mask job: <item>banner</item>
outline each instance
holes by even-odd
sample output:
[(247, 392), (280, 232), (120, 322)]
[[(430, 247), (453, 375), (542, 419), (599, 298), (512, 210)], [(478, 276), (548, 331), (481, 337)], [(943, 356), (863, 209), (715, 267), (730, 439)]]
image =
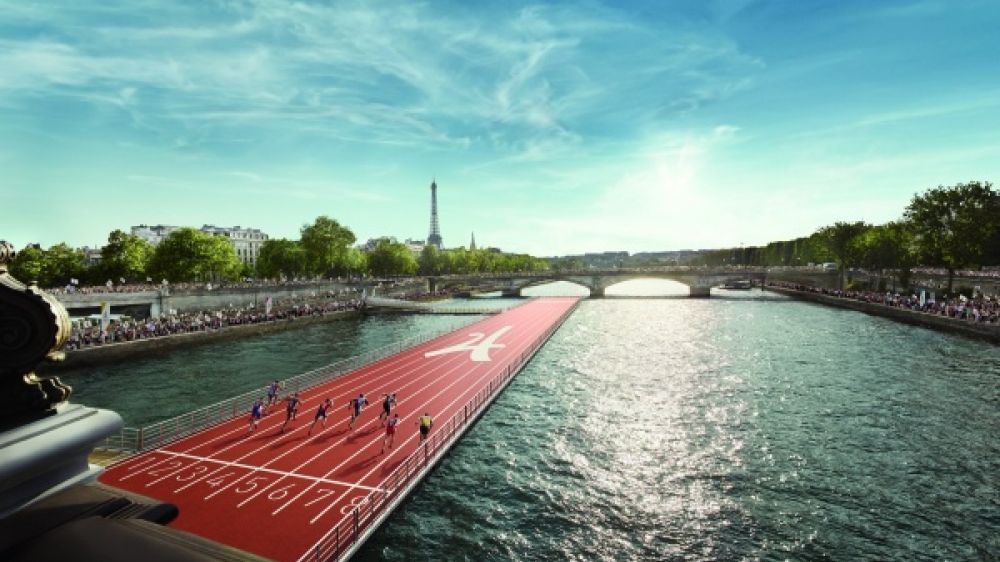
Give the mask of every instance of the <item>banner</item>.
[(272, 308), (273, 301), (271, 296), (268, 296), (265, 302), (265, 313), (266, 315), (270, 315)]

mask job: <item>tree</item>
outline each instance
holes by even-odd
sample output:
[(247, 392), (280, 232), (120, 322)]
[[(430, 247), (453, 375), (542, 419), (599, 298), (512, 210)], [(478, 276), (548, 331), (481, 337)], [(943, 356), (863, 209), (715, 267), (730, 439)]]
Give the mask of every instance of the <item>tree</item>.
[(368, 261), (368, 255), (364, 252), (357, 248), (351, 248), (348, 249), (343, 258), (342, 270), (349, 276), (360, 275), (368, 271), (369, 266)]
[(277, 278), (281, 276), (291, 279), (307, 272), (307, 257), (304, 249), (298, 242), (285, 239), (269, 239), (262, 244), (257, 261), (257, 269), (260, 276), (267, 278)]
[(447, 258), (447, 265), (446, 270), (452, 274), (467, 274), (473, 271), (469, 257), (469, 252), (464, 248), (459, 247), (448, 251), (444, 253)]
[(447, 259), (439, 249), (433, 245), (425, 245), (422, 250), (418, 262), (419, 271), (421, 275), (441, 275), (446, 271), (447, 265)]
[(39, 247), (35, 245), (28, 245), (17, 253), (10, 267), (10, 274), (22, 282), (28, 284), (34, 282), (42, 285), (42, 277), (45, 266), (45, 252)]
[(406, 245), (383, 238), (379, 240), (376, 246), (368, 255), (368, 265), (371, 272), (376, 276), (399, 275), (411, 275), (417, 272), (418, 267), (417, 262), (412, 253)]
[(948, 274), (948, 293), (952, 291), (954, 272), (957, 268), (981, 266), (984, 260), (993, 249), (989, 247), (1000, 227), (1000, 194), (994, 191), (990, 182), (970, 182), (949, 187), (939, 187), (927, 190), (923, 195), (915, 194), (904, 214), (914, 232), (918, 254), (924, 264), (947, 268)]
[(854, 239), (855, 251), (860, 265), (871, 272), (878, 272), (880, 282), (885, 269), (895, 269), (904, 285), (908, 283), (909, 271), (914, 265), (912, 250), (912, 236), (906, 224), (898, 222), (891, 222), (884, 225), (875, 226), (864, 232)]
[(225, 237), (215, 236), (190, 228), (183, 228), (171, 233), (157, 246), (149, 268), (156, 278), (164, 278), (174, 282), (216, 279), (234, 279), (239, 275), (242, 265), (229, 241)]
[(87, 270), (86, 257), (83, 251), (71, 248), (66, 243), (60, 243), (49, 248), (44, 255), (44, 265), (42, 276), (44, 286), (51, 287), (69, 284), (70, 279), (81, 277)]
[(859, 221), (854, 223), (837, 222), (833, 225), (822, 228), (818, 231), (828, 250), (833, 256), (838, 265), (841, 290), (844, 286), (844, 280), (846, 268), (857, 265), (856, 245), (853, 240), (871, 227), (869, 224)]
[(355, 243), (356, 239), (352, 231), (342, 226), (335, 220), (327, 216), (320, 216), (310, 225), (304, 225), (301, 230), (301, 245), (305, 250), (309, 272), (319, 275), (328, 275), (338, 268), (343, 269), (343, 261), (350, 246)]
[(146, 270), (154, 252), (154, 247), (146, 240), (119, 230), (115, 230), (108, 236), (108, 244), (101, 249), (101, 268), (108, 277), (116, 280), (123, 277), (132, 279), (145, 277)]

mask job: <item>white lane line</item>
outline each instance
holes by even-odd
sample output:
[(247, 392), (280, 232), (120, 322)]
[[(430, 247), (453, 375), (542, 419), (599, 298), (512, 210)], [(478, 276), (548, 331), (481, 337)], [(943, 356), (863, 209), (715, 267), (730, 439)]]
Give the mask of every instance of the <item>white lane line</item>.
[[(385, 436), (374, 438), (368, 443), (359, 448), (356, 452), (328, 471), (324, 476), (325, 477), (330, 475), (350, 461), (370, 446), (380, 442)], [(453, 382), (445, 387), (425, 401), (423, 408), (417, 408), (416, 411), (425, 410), (427, 405), (453, 386), (458, 383), (464, 381), (465, 377), (462, 377)], [(294, 497), (272, 512), (272, 516), (276, 515), (312, 489), (312, 486), (309, 486)], [(532, 338), (519, 333), (519, 338), (508, 347), (508, 349), (515, 349), (515, 345), (518, 346), (522, 344), (522, 342), (528, 342), (532, 341)], [(496, 364), (488, 364), (486, 367), (486, 372), (469, 386), (472, 388), (476, 386), (484, 379), (490, 376), (490, 368)], [(296, 470), (301, 467), (312, 462), (316, 458), (323, 454), (322, 452), (304, 462), (303, 464), (296, 467)], [(463, 392), (461, 395), (446, 406), (445, 410), (466, 394)], [(472, 374), (478, 365), (472, 364), (472, 370), (465, 374), (467, 375)], [(384, 458), (377, 466), (379, 466), (392, 456), (390, 453), (389, 457)], [(400, 448), (397, 448), (398, 451), (409, 439), (400, 444)], [(277, 482), (270, 484), (272, 485), (277, 483)], [(404, 416), (404, 419), (409, 416)], [(264, 491), (262, 490), (258, 494)]]
[[(309, 549), (299, 558), (297, 562), (302, 562), (316, 550), (319, 546), (328, 536), (324, 535)], [(313, 524), (321, 515), (333, 507), (351, 492), (351, 490), (347, 490), (333, 502), (322, 512), (309, 522)], [(372, 474), (372, 473), (380, 467), (376, 466), (359, 479), (359, 483)], [(416, 435), (412, 435), (405, 440), (398, 450), (402, 449), (404, 445), (417, 436)]]
[[(489, 317), (445, 334), (440, 335), (390, 356), (365, 364), (336, 378), (306, 389), (300, 392), (303, 405), (307, 397), (314, 395), (333, 393), (346, 386), (358, 373), (371, 368), (369, 375), (374, 375), (392, 366), (403, 363), (389, 370), (383, 375), (369, 380), (369, 382), (380, 380), (389, 374), (409, 365), (419, 359), (417, 355), (410, 356), (410, 352), (434, 345), (440, 340), (447, 340), (466, 330), (496, 321), (496, 317)], [(181, 451), (186, 453), (241, 432), (246, 432), (246, 416), (240, 416), (181, 439), (169, 446), (195, 440), (195, 444)], [(201, 433), (226, 425), (235, 425), (235, 428), (206, 441), (194, 439)], [(242, 443), (242, 439), (234, 444), (214, 452), (212, 457)], [(260, 432), (272, 427), (265, 427), (267, 416), (260, 423)], [(118, 481), (124, 481), (145, 471), (141, 471), (123, 477)], [(161, 464), (168, 459), (163, 459), (145, 468), (152, 468)], [(152, 452), (169, 450), (165, 447)]]
[[(413, 356), (408, 358), (402, 357), (408, 354), (409, 351), (421, 348), (422, 344), (399, 353), (401, 356), (394, 356), (385, 359), (393, 359), (387, 362), (382, 367), (396, 366), (389, 369), (379, 376), (367, 379), (364, 384), (370, 384), (392, 376), (405, 367), (409, 367), (414, 363), (419, 363), (422, 359), (418, 356)], [(174, 491), (177, 493), (206, 479), (224, 469), (226, 467), (221, 467), (213, 471), (209, 472)], [(145, 487), (150, 487), (162, 481), (174, 476), (181, 471), (190, 468), (190, 466), (179, 468), (157, 479), (147, 483)], [(270, 429), (276, 428), (284, 423), (279, 416), (274, 416), (279, 420), (273, 425), (265, 425), (269, 417), (265, 417), (258, 430), (262, 434)], [(226, 451), (244, 444), (244, 438), (233, 443), (214, 452), (206, 458), (213, 458)], [(274, 443), (266, 443), (236, 458), (236, 462), (240, 460), (271, 447)], [(187, 453), (221, 438), (221, 437), (187, 448), (183, 452)], [(223, 435), (225, 436), (240, 431), (245, 431), (246, 425), (242, 426), (242, 430), (240, 425), (235, 429)], [(305, 426), (301, 426), (284, 435), (290, 436), (294, 433), (305, 428)], [(379, 370), (374, 368), (369, 375), (375, 375)], [(281, 458), (290, 451), (289, 451), (271, 460), (276, 460)], [(295, 447), (297, 448), (308, 445), (308, 441)], [(321, 435), (327, 430), (325, 429), (317, 433), (317, 436)], [(229, 485), (217, 491), (220, 492), (229, 487)], [(337, 426), (336, 420), (330, 429)], [(243, 420), (234, 420), (228, 423), (238, 422)], [(345, 417), (342, 421), (347, 421), (350, 417)], [(454, 335), (456, 333), (450, 333), (448, 336)], [(342, 385), (334, 385), (335, 388)], [(316, 393), (320, 394), (319, 388)], [(357, 384), (355, 381), (355, 389)], [(325, 394), (329, 394), (328, 390)], [(495, 320), (491, 318), (489, 320)]]
[[(404, 389), (433, 375), (435, 368), (439, 369), (449, 365), (454, 365), (448, 371), (432, 380), (431, 385), (448, 376), (458, 368), (468, 366), (468, 362), (459, 356), (444, 360), (441, 365), (424, 365), (424, 373), (408, 381), (396, 390)], [(302, 443), (293, 447), (281, 454), (274, 457), (262, 466), (266, 466), (302, 448), (312, 444), (314, 440), (307, 440)], [(325, 448), (305, 462), (298, 465), (294, 470), (302, 468), (335, 447), (342, 444), (338, 442)], [(188, 484), (177, 489), (175, 494), (193, 485), (224, 469), (223, 466), (214, 471), (204, 475)], [(204, 497), (208, 499), (226, 490), (253, 473), (249, 473)], [(266, 444), (236, 459), (239, 460), (271, 446), (271, 444)], [(400, 369), (396, 368), (375, 380), (386, 378)], [(259, 493), (271, 488), (279, 480), (264, 487)], [(319, 435), (337, 426), (333, 425), (327, 430), (322, 430)], [(342, 441), (346, 443), (352, 433), (350, 433)], [(361, 426), (357, 430), (364, 428), (370, 421)], [(294, 431), (305, 429), (304, 425)], [(429, 386), (425, 383), (422, 388)], [(422, 359), (417, 357), (418, 362)]]
[[(230, 463), (218, 460), (175, 452), (166, 452), (174, 456), (206, 462), (221, 464), (225, 464), (229, 467), (234, 467), (280, 475), (286, 477), (291, 477), (309, 480), (319, 483), (324, 483), (340, 485), (350, 487), (354, 486), (359, 487), (364, 486), (356, 486), (356, 483), (335, 480), (278, 470), (263, 468), (255, 466), (238, 463)], [(364, 487), (371, 491), (377, 491), (384, 492), (387, 490), (376, 487)]]
[[(537, 325), (542, 324), (544, 320), (539, 320), (530, 324), (519, 334), (517, 340), (507, 347), (508, 350), (513, 350), (515, 354), (524, 345), (524, 349), (529, 349), (531, 342), (541, 334), (525, 335), (525, 333), (533, 330)], [(499, 362), (492, 364), (487, 364), (486, 372), (469, 385), (469, 389), (475, 389), (477, 393), (483, 389), (477, 387), (485, 380), (502, 372), (508, 366), (500, 369), (493, 373), (490, 368), (496, 366)], [(383, 438), (377, 437), (326, 473), (323, 477), (327, 477), (370, 446), (379, 443)], [(281, 506), (275, 509), (271, 515), (276, 515), (312, 489), (312, 484)], [(426, 405), (464, 379), (459, 379), (445, 387), (425, 402), (425, 408), (418, 408), (417, 411), (426, 409)], [(311, 525), (351, 491), (348, 490), (319, 514), (310, 521)], [(448, 411), (452, 405), (461, 400), (468, 400), (465, 392), (463, 392), (444, 407), (441, 411)], [(358, 481), (359, 483), (392, 457), (394, 453), (383, 458), (373, 469)], [(407, 438), (395, 451), (400, 451), (411, 438)], [(511, 354), (512, 358), (517, 356)], [(313, 460), (309, 459), (307, 463)]]

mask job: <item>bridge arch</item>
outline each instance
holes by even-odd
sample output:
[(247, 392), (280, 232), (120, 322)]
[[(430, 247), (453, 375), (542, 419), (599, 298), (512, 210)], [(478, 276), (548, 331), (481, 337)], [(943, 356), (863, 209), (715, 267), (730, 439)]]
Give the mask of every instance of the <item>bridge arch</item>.
[(675, 280), (656, 277), (636, 277), (631, 279), (616, 280), (605, 286), (605, 296), (647, 296), (651, 297), (664, 296), (688, 296), (690, 292), (690, 286), (684, 283)]
[(519, 296), (536, 296), (531, 289), (544, 287), (548, 285), (557, 284), (562, 286), (554, 289), (550, 288), (544, 291), (544, 295), (540, 293), (537, 296), (576, 296), (586, 297), (592, 295), (593, 289), (583, 284), (568, 280), (543, 280), (536, 282), (530, 283), (521, 287), (517, 291)]

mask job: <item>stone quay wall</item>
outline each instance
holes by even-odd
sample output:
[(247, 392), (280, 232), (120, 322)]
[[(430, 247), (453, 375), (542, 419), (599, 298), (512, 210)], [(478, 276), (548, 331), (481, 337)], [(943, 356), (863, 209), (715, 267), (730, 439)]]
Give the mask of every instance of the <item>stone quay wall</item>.
[(224, 328), (178, 334), (67, 351), (65, 360), (58, 363), (47, 363), (40, 365), (38, 370), (41, 374), (65, 372), (77, 368), (129, 361), (193, 346), (257, 336), (295, 329), (333, 321), (358, 318), (361, 314), (357, 311), (352, 310), (327, 313), (322, 315), (298, 317), (254, 324), (230, 326)]
[(837, 297), (816, 293), (769, 286), (767, 290), (795, 298), (831, 306), (853, 310), (876, 316), (884, 317), (901, 322), (947, 332), (986, 340), (996, 344), (1000, 344), (1000, 325), (978, 323), (878, 304)]

